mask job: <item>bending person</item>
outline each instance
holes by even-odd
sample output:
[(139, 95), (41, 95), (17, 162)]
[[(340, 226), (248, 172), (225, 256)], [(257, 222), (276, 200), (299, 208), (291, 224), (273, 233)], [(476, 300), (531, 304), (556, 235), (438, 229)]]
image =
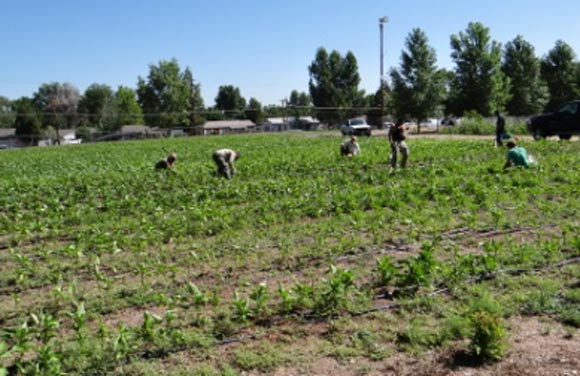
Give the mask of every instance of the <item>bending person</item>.
[(222, 176), (228, 179), (231, 179), (235, 173), (234, 161), (240, 158), (240, 153), (233, 150), (224, 148), (217, 150), (213, 153), (212, 157), (217, 166), (217, 172), (219, 176)]

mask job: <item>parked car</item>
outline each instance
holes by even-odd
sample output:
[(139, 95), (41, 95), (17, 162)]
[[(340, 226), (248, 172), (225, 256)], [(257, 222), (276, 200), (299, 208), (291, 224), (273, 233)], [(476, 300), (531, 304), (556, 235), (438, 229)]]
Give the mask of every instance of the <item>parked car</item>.
[(346, 124), (341, 126), (341, 133), (344, 135), (355, 135), (359, 136), (360, 135), (371, 136), (371, 126), (363, 119), (357, 118), (355, 119), (351, 119), (347, 120)]
[(563, 104), (558, 111), (551, 113), (547, 113), (531, 117), (527, 122), (527, 129), (533, 136), (535, 140), (539, 140), (549, 136), (558, 135), (560, 139), (567, 140), (576, 134), (580, 134), (580, 99)]

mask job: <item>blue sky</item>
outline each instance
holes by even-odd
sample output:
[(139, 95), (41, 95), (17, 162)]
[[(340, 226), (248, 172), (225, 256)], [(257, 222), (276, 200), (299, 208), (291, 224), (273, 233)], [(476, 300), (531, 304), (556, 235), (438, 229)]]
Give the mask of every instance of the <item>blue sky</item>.
[(378, 17), (389, 16), (389, 22), (385, 28), (385, 70), (398, 64), (406, 36), (415, 27), (423, 29), (437, 52), (439, 67), (454, 68), (450, 56), (450, 36), (465, 30), (469, 22), (479, 21), (491, 29), (492, 38), (504, 44), (520, 34), (535, 46), (537, 55), (544, 56), (560, 38), (580, 54), (580, 22), (578, 16), (580, 5), (577, 0), (489, 0), (485, 1), (455, 0), (297, 0), (289, 1), (267, 0), (138, 0), (21, 0), (15, 1), (5, 0), (1, 6), (0, 37), (0, 95), (13, 99), (23, 96), (31, 96), (41, 84), (55, 81), (72, 83), (82, 92), (92, 83), (107, 84), (115, 89), (120, 85), (135, 88), (138, 76), (147, 77), (150, 64), (176, 58), (182, 68), (189, 66), (200, 85), (206, 105), (212, 105), (220, 85), (233, 85), (239, 87), (244, 98), (254, 97), (265, 105), (278, 103), (294, 89), (308, 91), (308, 68), (319, 46), (345, 53), (352, 50), (358, 60), (362, 89), (374, 93), (380, 80), (379, 36)]

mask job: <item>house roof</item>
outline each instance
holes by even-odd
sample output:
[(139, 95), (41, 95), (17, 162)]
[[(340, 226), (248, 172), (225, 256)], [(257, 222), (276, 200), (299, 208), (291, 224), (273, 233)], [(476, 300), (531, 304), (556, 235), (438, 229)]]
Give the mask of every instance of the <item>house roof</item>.
[(284, 118), (278, 117), (274, 117), (276, 118), (267, 118), (265, 123), (274, 124), (285, 124)]
[(221, 129), (225, 128), (236, 129), (241, 129), (251, 127), (255, 127), (255, 125), (252, 121), (248, 120), (220, 120), (218, 121), (208, 121), (203, 125), (203, 129)]
[(5, 138), (14, 137), (15, 135), (15, 128), (0, 128), (0, 138)]
[(121, 127), (120, 132), (123, 133), (149, 133), (154, 132), (152, 128), (146, 125), (125, 125)]

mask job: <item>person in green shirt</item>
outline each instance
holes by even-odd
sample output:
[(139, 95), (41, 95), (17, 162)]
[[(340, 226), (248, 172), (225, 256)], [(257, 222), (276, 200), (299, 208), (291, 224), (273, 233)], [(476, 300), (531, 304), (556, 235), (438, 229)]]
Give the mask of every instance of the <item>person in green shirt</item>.
[(522, 147), (516, 146), (515, 141), (509, 141), (506, 145), (508, 149), (507, 155), (507, 159), (504, 168), (504, 170), (510, 167), (517, 166), (521, 166), (525, 168), (529, 168), (530, 167), (528, 159), (528, 154), (526, 150)]

